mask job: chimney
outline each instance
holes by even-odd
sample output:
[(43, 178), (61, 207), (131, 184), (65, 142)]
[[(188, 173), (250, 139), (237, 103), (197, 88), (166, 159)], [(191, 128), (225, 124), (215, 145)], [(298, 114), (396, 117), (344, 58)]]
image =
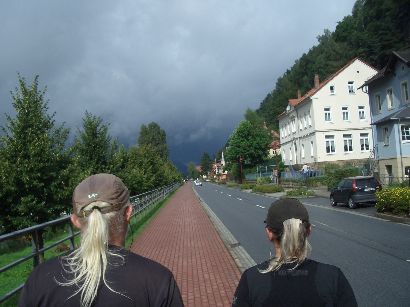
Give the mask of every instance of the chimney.
[(314, 87), (317, 88), (318, 88), (320, 83), (319, 76), (318, 74), (315, 74), (314, 79)]
[(297, 94), (297, 98), (300, 99), (301, 97), (301, 93), (300, 89), (298, 89)]

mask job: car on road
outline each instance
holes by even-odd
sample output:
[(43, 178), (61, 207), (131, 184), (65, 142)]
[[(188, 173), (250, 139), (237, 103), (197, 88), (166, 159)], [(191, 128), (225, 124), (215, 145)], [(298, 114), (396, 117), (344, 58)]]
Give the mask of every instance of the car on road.
[(375, 195), (376, 191), (381, 189), (382, 187), (380, 183), (375, 177), (371, 176), (356, 176), (354, 177), (348, 177), (341, 180), (336, 187), (331, 190), (330, 195), (330, 204), (333, 206), (337, 206), (337, 204), (346, 204), (350, 209), (354, 209), (360, 204), (376, 204), (376, 197)]
[(194, 181), (195, 186), (202, 186), (202, 182), (201, 181), (197, 179), (197, 180)]

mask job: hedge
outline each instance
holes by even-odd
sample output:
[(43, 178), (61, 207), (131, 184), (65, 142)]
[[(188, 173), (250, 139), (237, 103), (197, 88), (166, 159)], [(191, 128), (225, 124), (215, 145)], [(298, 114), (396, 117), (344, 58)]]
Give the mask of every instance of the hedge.
[(258, 185), (254, 186), (252, 190), (253, 192), (268, 193), (272, 193), (281, 192), (284, 190), (282, 186), (278, 185), (274, 185), (270, 184), (271, 185)]
[(376, 192), (377, 203), (376, 204), (376, 210), (379, 212), (389, 212), (394, 214), (410, 216), (410, 187), (388, 187)]

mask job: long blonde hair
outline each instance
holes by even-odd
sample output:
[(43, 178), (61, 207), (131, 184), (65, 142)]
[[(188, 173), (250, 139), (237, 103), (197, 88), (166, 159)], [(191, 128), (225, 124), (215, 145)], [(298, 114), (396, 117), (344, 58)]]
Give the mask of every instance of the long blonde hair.
[(296, 265), (291, 269), (294, 269), (302, 263), (307, 257), (311, 251), (311, 246), (306, 238), (308, 237), (310, 224), (299, 219), (291, 218), (283, 222), (283, 230), (282, 234), (276, 234), (280, 243), (280, 256), (270, 259), (269, 262), (268, 268), (258, 270), (262, 273), (266, 273), (279, 270), (282, 265), (286, 263), (293, 263)]
[(114, 293), (121, 294), (121, 293), (111, 288), (108, 284), (105, 275), (109, 256), (113, 257), (117, 257), (124, 261), (123, 256), (108, 249), (108, 242), (111, 230), (114, 226), (115, 232), (124, 230), (119, 228), (127, 227), (123, 219), (125, 206), (120, 210), (104, 214), (100, 213), (100, 209), (111, 205), (105, 202), (96, 201), (83, 208), (84, 211), (92, 210), (88, 217), (81, 217), (81, 223), (83, 226), (81, 230), (81, 242), (79, 248), (74, 251), (67, 256), (62, 258), (63, 267), (66, 272), (74, 275), (73, 279), (63, 282), (56, 281), (58, 284), (64, 286), (71, 286), (75, 285), (79, 288), (69, 298), (81, 293), (80, 302), (82, 306), (90, 306), (93, 302), (97, 294), (101, 278), (106, 287)]

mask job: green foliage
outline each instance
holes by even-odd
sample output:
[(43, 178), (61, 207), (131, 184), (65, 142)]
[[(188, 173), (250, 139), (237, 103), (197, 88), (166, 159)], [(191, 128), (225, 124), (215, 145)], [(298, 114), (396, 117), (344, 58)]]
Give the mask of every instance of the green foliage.
[(240, 185), (240, 189), (243, 190), (250, 190), (254, 188), (255, 184), (251, 183), (244, 183)]
[(271, 136), (268, 130), (262, 127), (252, 124), (250, 121), (246, 120), (240, 123), (230, 137), (229, 141), (229, 145), (226, 152), (227, 161), (231, 163), (238, 163), (242, 159), (244, 165), (254, 165), (262, 162), (266, 158), (271, 140)]
[(142, 125), (140, 130), (140, 134), (138, 140), (138, 146), (142, 146), (149, 145), (156, 150), (159, 155), (161, 159), (168, 159), (168, 149), (166, 141), (166, 133), (156, 122), (152, 122), (147, 125)]
[(238, 183), (232, 182), (228, 182), (226, 183), (227, 187), (238, 187)]
[(258, 185), (267, 184), (271, 183), (273, 181), (268, 177), (261, 177), (257, 178), (257, 183)]
[(307, 188), (302, 187), (300, 188), (299, 188), (287, 191), (286, 194), (287, 196), (296, 197), (300, 197), (313, 196), (315, 195), (314, 192), (308, 190)]
[(38, 89), (38, 76), (35, 77), (31, 85), (28, 85), (23, 77), (18, 76), (19, 87), (12, 94), (13, 104), (16, 114), (14, 118), (6, 114), (6, 126), (2, 128), (3, 134), (0, 138), (0, 218), (1, 226), (0, 233), (28, 227), (57, 217), (68, 208), (70, 201), (70, 192), (67, 186), (69, 179), (68, 165), (70, 160), (65, 145), (69, 131), (62, 126), (55, 127), (54, 114), (48, 115), (48, 104), (44, 97), (46, 91)]
[(255, 185), (252, 190), (253, 192), (268, 193), (273, 193), (282, 192), (284, 191), (282, 186), (278, 185), (266, 184), (268, 185)]
[(332, 164), (330, 163), (325, 166), (325, 181), (329, 190), (337, 186), (338, 182), (342, 179), (346, 177), (348, 177), (360, 175), (360, 171), (358, 168), (351, 166), (347, 165), (341, 166), (337, 164)]
[(388, 187), (383, 189), (376, 192), (376, 196), (377, 202), (375, 207), (378, 212), (387, 212), (396, 214), (410, 216), (410, 187), (391, 187), (393, 188)]
[(207, 175), (211, 170), (212, 165), (212, 161), (208, 153), (203, 153), (203, 154), (201, 158), (200, 164), (201, 168), (201, 172), (203, 175)]
[(81, 130), (79, 130), (72, 149), (73, 159), (73, 180), (72, 189), (83, 179), (93, 174), (110, 172), (110, 168), (118, 168), (118, 165), (114, 167), (113, 161), (112, 161), (118, 146), (116, 141), (112, 141), (108, 132), (109, 124), (105, 124), (102, 118), (94, 115), (86, 111), (83, 120), (83, 125)]
[(277, 116), (285, 110), (289, 99), (296, 97), (297, 89), (304, 93), (313, 87), (314, 74), (319, 74), (321, 80), (324, 80), (343, 66), (354, 57), (359, 57), (378, 68), (382, 68), (386, 63), (387, 58), (391, 51), (403, 49), (408, 43), (408, 38), (410, 34), (410, 2), (406, 0), (375, 0), (369, 1), (357, 0), (353, 8), (352, 13), (339, 22), (334, 32), (326, 30), (318, 38), (318, 44), (310, 49), (307, 53), (302, 55), (282, 76), (278, 78), (274, 89), (263, 99), (257, 112), (271, 128), (278, 129), (278, 123)]
[(187, 167), (188, 171), (188, 177), (194, 179), (199, 178), (200, 174), (196, 167), (195, 163), (193, 162), (189, 162)]

